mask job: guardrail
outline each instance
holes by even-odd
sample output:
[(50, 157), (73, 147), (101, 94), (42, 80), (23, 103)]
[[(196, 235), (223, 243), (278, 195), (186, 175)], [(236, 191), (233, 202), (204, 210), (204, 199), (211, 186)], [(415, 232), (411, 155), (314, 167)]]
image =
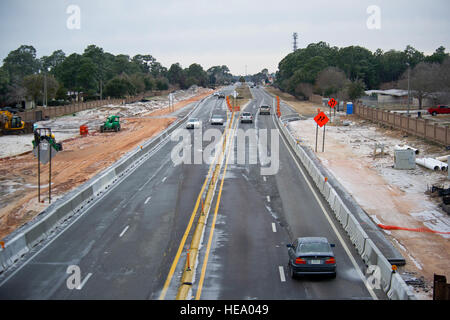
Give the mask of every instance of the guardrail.
[(392, 266), (387, 259), (368, 236), (350, 210), (349, 210), (331, 184), (327, 181), (313, 161), (301, 147), (280, 118), (274, 117), (278, 129), (288, 142), (291, 148), (300, 160), (326, 201), (327, 201), (336, 217), (348, 235), (352, 243), (367, 266), (376, 266), (380, 272), (380, 284), (381, 288), (387, 295), (389, 299), (396, 300), (416, 300), (416, 298), (399, 274), (393, 272)]
[(182, 125), (200, 104), (210, 96), (208, 96), (198, 101), (192, 110), (184, 117), (173, 122), (170, 126), (155, 137), (151, 138), (140, 147), (139, 146), (126, 154), (113, 165), (92, 178), (87, 182), (75, 189), (56, 201), (46, 209), (39, 214), (40, 219), (35, 219), (21, 227), (10, 235), (11, 239), (5, 241), (5, 248), (0, 250), (0, 274), (14, 264), (37, 245), (56, 231), (57, 227), (88, 206), (97, 198), (109, 191), (113, 184), (117, 184), (120, 178), (134, 170), (150, 155), (150, 151), (155, 149), (166, 141), (170, 134)]

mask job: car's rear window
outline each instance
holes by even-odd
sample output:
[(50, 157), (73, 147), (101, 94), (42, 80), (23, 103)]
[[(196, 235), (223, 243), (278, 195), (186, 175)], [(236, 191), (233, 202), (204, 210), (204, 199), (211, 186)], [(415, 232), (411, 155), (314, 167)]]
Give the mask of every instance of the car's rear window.
[(299, 250), (298, 251), (302, 253), (313, 252), (330, 252), (330, 246), (326, 243), (322, 243), (316, 242), (318, 243), (306, 243), (300, 244)]
[(251, 114), (247, 112), (245, 112), (244, 111), (243, 116), (250, 116)]

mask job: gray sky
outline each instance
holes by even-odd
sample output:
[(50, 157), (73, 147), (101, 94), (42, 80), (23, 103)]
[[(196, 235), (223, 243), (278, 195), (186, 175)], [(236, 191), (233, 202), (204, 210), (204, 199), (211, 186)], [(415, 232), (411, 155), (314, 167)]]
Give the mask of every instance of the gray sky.
[[(333, 46), (361, 45), (373, 51), (379, 48), (385, 50), (394, 49), (403, 50), (408, 44), (429, 55), (442, 44), (450, 52), (450, 0), (434, 0), (422, 1), (410, 0), (386, 1), (382, 0), (334, 1), (310, 0), (306, 1), (296, 0), (226, 0), (111, 0), (107, 1), (93, 0), (0, 0), (0, 60), (4, 59), (8, 53), (23, 44), (31, 45), (36, 48), (38, 57), (49, 54), (60, 48), (68, 55), (74, 52), (82, 53), (88, 44), (94, 44), (113, 54), (151, 54), (167, 68), (173, 63), (180, 62), (183, 67), (187, 67), (193, 62), (199, 63), (206, 69), (214, 65), (227, 65), (233, 74), (245, 74), (245, 64), (250, 75), (267, 67), (271, 73), (277, 70), (279, 61), (292, 50), (292, 32), (298, 32), (300, 49), (313, 42), (324, 41)], [(66, 11), (69, 5), (77, 5), (80, 9), (80, 29), (69, 29), (66, 24), (70, 16)], [(372, 13), (367, 13), (367, 8), (373, 4), (380, 8), (380, 29), (369, 29), (366, 24)]]

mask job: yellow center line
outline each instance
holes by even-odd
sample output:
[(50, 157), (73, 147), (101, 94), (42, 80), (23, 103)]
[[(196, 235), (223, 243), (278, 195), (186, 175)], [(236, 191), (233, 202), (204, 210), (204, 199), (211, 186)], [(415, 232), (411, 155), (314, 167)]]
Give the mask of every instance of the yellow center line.
[[(189, 234), (200, 203), (201, 198), (205, 189), (208, 180), (215, 162), (214, 160), (210, 165), (208, 173), (204, 181), (203, 185), (199, 194), (196, 201), (195, 206), (192, 213), (188, 224), (179, 246), (175, 257), (172, 264), (160, 295), (159, 300), (164, 300), (173, 277), (175, 270), (177, 266), (187, 238)], [(222, 139), (227, 131), (228, 130), (224, 130), (222, 137)], [(227, 114), (227, 121), (229, 121), (228, 112)]]
[[(233, 146), (233, 143), (230, 143), (228, 147), (228, 152), (224, 169), (222, 176), (220, 187), (214, 213), (213, 219), (209, 236), (208, 242), (202, 267), (201, 274), (196, 294), (195, 300), (199, 300), (202, 292), (202, 289), (206, 272), (207, 265), (210, 251), (214, 232), (216, 221), (222, 193), (224, 182), (225, 177), (229, 160), (231, 153), (231, 146)], [(234, 129), (233, 127), (234, 132), (236, 131), (238, 122), (237, 120)], [(234, 133), (231, 138), (234, 139)]]

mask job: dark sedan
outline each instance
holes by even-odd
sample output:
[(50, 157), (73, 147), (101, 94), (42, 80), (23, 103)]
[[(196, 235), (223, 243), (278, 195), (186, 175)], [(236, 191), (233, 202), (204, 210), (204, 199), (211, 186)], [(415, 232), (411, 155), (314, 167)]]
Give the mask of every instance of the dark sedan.
[(298, 238), (291, 244), (287, 244), (289, 259), (288, 267), (289, 273), (292, 278), (303, 275), (327, 275), (332, 277), (336, 277), (336, 260), (333, 252), (331, 248), (335, 246), (334, 244), (330, 244), (326, 238), (322, 237), (306, 237), (302, 238)]

